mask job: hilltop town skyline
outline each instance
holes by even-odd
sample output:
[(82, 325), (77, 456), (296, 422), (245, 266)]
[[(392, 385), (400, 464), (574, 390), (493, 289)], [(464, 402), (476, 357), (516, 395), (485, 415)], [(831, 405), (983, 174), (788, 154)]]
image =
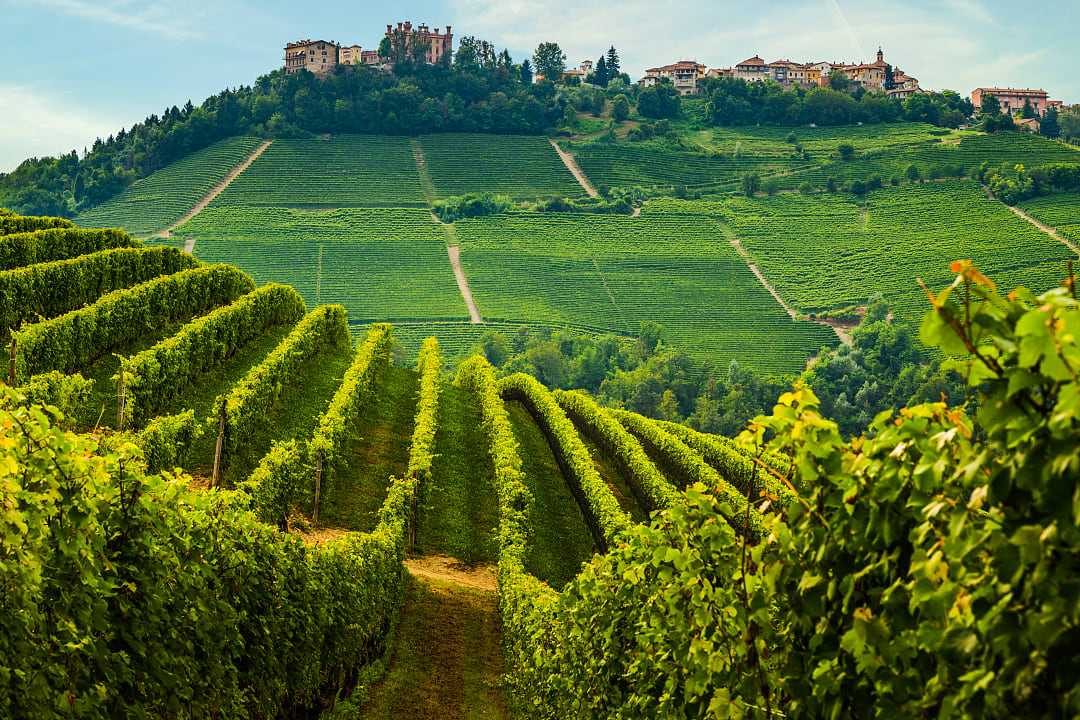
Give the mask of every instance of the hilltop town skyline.
[[(473, 34), (508, 49), (516, 60), (526, 56), (542, 41), (556, 41), (565, 49), (570, 68), (597, 56), (612, 43), (620, 49), (624, 69), (637, 81), (650, 68), (692, 59), (711, 68), (726, 68), (755, 55), (767, 60), (871, 62), (879, 45), (924, 88), (953, 89), (965, 96), (979, 86), (1040, 87), (1069, 104), (1080, 100), (1080, 80), (1068, 70), (1080, 61), (1069, 34), (1080, 18), (1074, 3), (1058, 0), (1023, 9), (997, 0), (895, 3), (822, 1), (777, 3), (752, 14), (742, 6), (692, 2), (684, 4), (677, 16), (655, 12), (655, 5), (631, 0), (615, 11), (595, 1), (547, 5), (541, 10), (525, 4), (456, 0), (403, 3), (389, 17), (383, 9), (329, 3), (305, 12), (284, 3), (263, 3), (255, 15), (242, 3), (160, 0), (134, 2), (71, 0), (0, 0), (12, 31), (4, 50), (10, 70), (0, 85), (0, 102), (14, 110), (0, 120), (0, 172), (10, 170), (26, 157), (70, 151), (188, 97), (195, 103), (224, 88), (245, 84), (281, 65), (283, 45), (300, 38), (318, 38), (375, 48), (388, 23), (406, 18), (435, 27), (453, 26), (455, 39)], [(73, 48), (64, 54), (34, 53), (49, 32), (49, 42)], [(125, 68), (124, 83), (116, 83), (116, 67)], [(79, 40), (92, 35), (98, 41), (91, 44)]]

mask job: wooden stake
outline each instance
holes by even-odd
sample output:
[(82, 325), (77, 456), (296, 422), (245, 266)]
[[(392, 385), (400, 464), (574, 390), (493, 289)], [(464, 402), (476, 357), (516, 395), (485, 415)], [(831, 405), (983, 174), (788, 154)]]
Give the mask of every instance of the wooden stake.
[(321, 483), (323, 472), (323, 466), (324, 462), (323, 451), (319, 450), (316, 455), (315, 478), (315, 487), (313, 517), (313, 526), (317, 528), (318, 525), (321, 489)]
[(8, 379), (8, 384), (13, 387), (15, 386), (16, 370), (17, 344), (17, 338), (13, 333), (11, 340)]
[(225, 438), (226, 422), (226, 403), (223, 398), (219, 413), (219, 426), (214, 453), (213, 468), (211, 482), (211, 487), (217, 487), (221, 481), (221, 476), (223, 471), (222, 464), (223, 447)]
[(124, 431), (126, 396), (125, 375), (124, 364), (122, 360), (120, 366), (117, 378), (117, 397), (118, 401), (117, 408), (117, 428), (120, 432)]

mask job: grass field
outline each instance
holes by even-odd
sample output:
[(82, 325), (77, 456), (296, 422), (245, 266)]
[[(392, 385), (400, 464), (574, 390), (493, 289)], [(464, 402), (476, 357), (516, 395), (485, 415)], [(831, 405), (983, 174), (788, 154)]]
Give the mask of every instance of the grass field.
[(309, 306), (327, 303), (341, 303), (348, 309), (350, 321), (401, 319), (464, 319), (468, 316), (447, 257), (445, 235), (427, 211), (416, 209), (348, 209), (319, 211), (273, 208), (211, 207), (177, 230), (179, 234), (196, 238), (195, 255), (204, 261), (233, 263), (253, 276), (257, 282), (281, 282), (293, 285), (304, 297)]
[[(922, 123), (898, 123), (855, 126), (827, 127), (753, 127), (711, 128), (691, 135), (691, 139), (705, 147), (727, 154), (789, 155), (797, 142), (813, 157), (826, 156), (835, 152), (841, 143), (850, 143), (860, 152), (883, 149), (889, 149), (933, 143), (952, 137), (961, 137), (962, 133)], [(788, 142), (789, 135), (795, 135), (795, 143)]]
[(791, 320), (748, 270), (729, 243), (722, 226), (710, 218), (658, 213), (648, 218), (524, 213), (457, 223), (463, 263), (481, 313), (487, 317), (584, 325), (613, 332), (636, 333), (644, 320), (663, 324), (671, 342), (700, 358), (724, 368), (733, 359), (748, 367), (770, 372), (795, 372), (802, 368), (807, 358), (836, 339), (823, 327)]
[(422, 137), (420, 141), (428, 170), (438, 197), (461, 195), (472, 192), (491, 192), (505, 194), (515, 198), (531, 198), (550, 195), (575, 197), (585, 194), (545, 137), (466, 134), (441, 134)]
[(236, 206), (314, 208), (337, 207), (419, 207), (425, 204), (418, 174), (408, 138), (389, 136), (341, 135), (328, 138), (297, 140), (278, 140), (223, 192), (214, 202), (213, 206)]
[(849, 196), (814, 196), (784, 195), (761, 199), (732, 198), (726, 204), (738, 236), (785, 299), (807, 313), (863, 303), (874, 293), (883, 293), (900, 318), (918, 322), (926, 308), (926, 300), (915, 279), (919, 277), (938, 290), (953, 279), (948, 265), (955, 259), (971, 259), (1002, 286), (1024, 284), (1038, 291), (1055, 285), (1064, 274), (1065, 261), (1074, 256), (1069, 250), (1013, 214), (996, 200), (988, 199), (980, 187), (969, 180), (901, 186), (872, 193), (864, 203)]
[(1080, 242), (1080, 193), (1061, 193), (1036, 198), (1023, 202), (1020, 207), (1031, 215), (1045, 224), (1055, 228), (1060, 234), (1076, 242)]
[(212, 145), (137, 181), (117, 196), (94, 208), (82, 213), (75, 218), (76, 224), (86, 227), (122, 227), (134, 234), (149, 234), (164, 229), (184, 215), (234, 168), (256, 149), (262, 141), (252, 137), (233, 137)]

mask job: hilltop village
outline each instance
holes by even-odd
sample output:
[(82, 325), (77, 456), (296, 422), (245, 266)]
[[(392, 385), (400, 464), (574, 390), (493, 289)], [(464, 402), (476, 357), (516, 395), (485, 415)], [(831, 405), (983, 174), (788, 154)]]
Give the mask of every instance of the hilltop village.
[[(668, 83), (683, 97), (702, 94), (706, 80), (730, 78), (750, 83), (774, 82), (786, 89), (828, 87), (839, 77), (851, 86), (901, 100), (924, 92), (917, 78), (887, 61), (880, 46), (872, 62), (820, 61), (798, 62), (783, 58), (769, 62), (757, 54), (728, 68), (711, 68), (695, 60), (681, 60), (665, 65), (648, 68), (636, 84), (640, 90)], [(334, 41), (304, 39), (288, 43), (284, 49), (284, 71), (291, 74), (305, 70), (324, 77), (338, 66), (364, 66), (390, 72), (396, 59), (403, 58), (434, 64), (452, 60), (454, 36), (450, 24), (444, 30), (421, 23), (415, 26), (410, 20), (388, 25), (377, 49), (365, 49), (359, 45), (344, 45)], [(1064, 101), (1053, 99), (1044, 89), (986, 86), (971, 90), (970, 99), (976, 111), (981, 111), (988, 101), (996, 101), (1001, 112), (1016, 116), (1021, 126), (1038, 131), (1038, 120), (1050, 110), (1062, 110)], [(569, 84), (589, 83), (602, 68), (591, 60), (583, 60), (577, 67), (563, 68), (558, 81)], [(535, 81), (544, 80), (543, 74), (536, 74)]]

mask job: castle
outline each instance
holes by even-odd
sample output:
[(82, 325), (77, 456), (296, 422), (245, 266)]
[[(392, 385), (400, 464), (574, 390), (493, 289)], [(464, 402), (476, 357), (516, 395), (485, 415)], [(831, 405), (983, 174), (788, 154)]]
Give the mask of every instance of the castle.
[[(382, 56), (379, 50), (365, 50), (359, 45), (344, 46), (334, 41), (304, 39), (287, 44), (284, 49), (284, 69), (287, 74), (307, 70), (322, 77), (339, 65), (363, 65), (383, 68), (389, 64), (391, 58)], [(407, 55), (418, 45), (426, 48), (424, 60), (430, 64), (436, 64), (453, 53), (452, 27), (448, 25), (444, 33), (438, 28), (431, 29), (425, 24), (414, 27), (410, 21), (398, 22), (396, 28), (392, 24), (387, 24), (384, 40), (392, 48), (399, 48)]]

